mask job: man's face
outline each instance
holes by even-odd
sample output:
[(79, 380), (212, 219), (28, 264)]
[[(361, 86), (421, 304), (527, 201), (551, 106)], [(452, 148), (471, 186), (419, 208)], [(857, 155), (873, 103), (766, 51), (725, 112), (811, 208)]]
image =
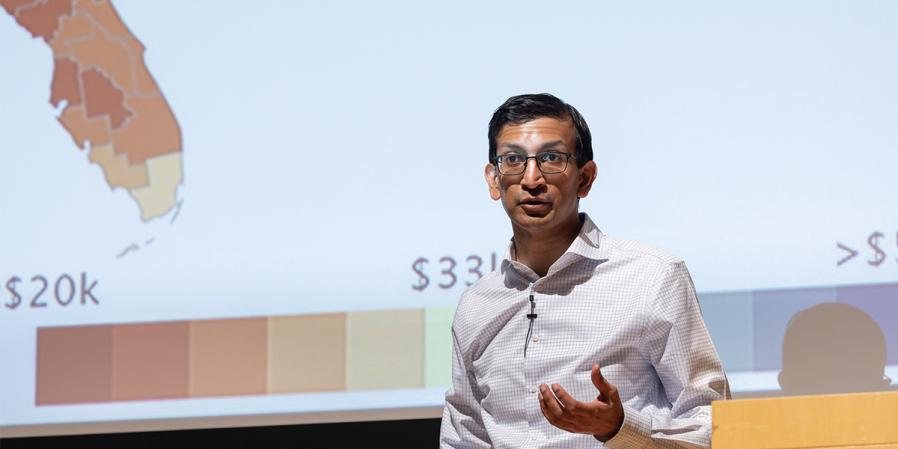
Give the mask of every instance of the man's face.
[[(515, 228), (528, 232), (556, 231), (578, 223), (577, 211), (578, 199), (587, 195), (596, 176), (596, 167), (593, 161), (589, 161), (579, 168), (574, 157), (570, 157), (563, 173), (543, 174), (534, 158), (528, 159), (523, 173), (515, 175), (500, 174), (493, 164), (486, 164), (485, 175), (492, 199), (501, 201)], [(497, 156), (515, 153), (525, 156), (533, 156), (539, 153), (550, 151), (574, 155), (576, 150), (576, 131), (571, 120), (543, 117), (520, 124), (508, 124), (503, 127), (496, 138)]]

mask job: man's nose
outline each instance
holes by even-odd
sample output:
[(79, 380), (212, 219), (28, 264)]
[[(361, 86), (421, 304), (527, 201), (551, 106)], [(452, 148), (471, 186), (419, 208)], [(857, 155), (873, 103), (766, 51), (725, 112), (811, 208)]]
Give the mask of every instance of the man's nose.
[(542, 184), (545, 184), (545, 180), (541, 171), (535, 158), (531, 158), (527, 160), (521, 183), (523, 187), (532, 189), (537, 187)]

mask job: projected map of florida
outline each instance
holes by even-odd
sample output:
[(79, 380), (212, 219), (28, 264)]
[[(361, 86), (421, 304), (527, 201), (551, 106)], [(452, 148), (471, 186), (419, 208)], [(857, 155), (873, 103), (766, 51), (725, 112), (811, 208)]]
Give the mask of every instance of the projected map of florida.
[(90, 0), (0, 0), (0, 4), (18, 23), (35, 37), (43, 39), (52, 50), (54, 66), (49, 103), (61, 110), (58, 119), (80, 149), (89, 148), (89, 159), (101, 167), (110, 188), (125, 188), (140, 208), (142, 220), (147, 221), (167, 214), (177, 206), (177, 189), (182, 183), (182, 142), (180, 129), (172, 111), (146, 66), (143, 56), (145, 48), (125, 26), (110, 2)]

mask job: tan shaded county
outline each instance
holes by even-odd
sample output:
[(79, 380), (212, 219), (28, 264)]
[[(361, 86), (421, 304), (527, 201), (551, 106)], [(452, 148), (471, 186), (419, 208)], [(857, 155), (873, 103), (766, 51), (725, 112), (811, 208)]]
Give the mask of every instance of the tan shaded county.
[(82, 68), (98, 67), (102, 72), (115, 86), (126, 94), (133, 92), (135, 87), (133, 75), (131, 54), (128, 48), (120, 42), (108, 38), (105, 32), (95, 29), (93, 36), (89, 39), (76, 41), (70, 44), (71, 52), (75, 59)]
[(129, 190), (148, 186), (149, 180), (147, 164), (129, 165), (126, 156), (122, 154), (116, 155), (111, 145), (103, 145), (101, 146), (93, 146), (89, 155), (89, 159), (100, 166), (103, 170), (107, 182), (111, 188), (122, 187)]
[(72, 6), (71, 0), (48, 0), (18, 10), (16, 13), (16, 21), (27, 30), (35, 37), (40, 37), (49, 42), (52, 38), (59, 25), (60, 18), (71, 14)]
[(103, 117), (92, 119), (87, 119), (84, 113), (84, 108), (80, 106), (74, 107), (67, 107), (62, 113), (58, 119), (70, 134), (78, 147), (83, 150), (86, 142), (90, 142), (91, 146), (106, 145), (110, 143), (110, 132), (107, 118)]
[(141, 219), (147, 221), (164, 215), (173, 209), (177, 203), (177, 189), (182, 180), (182, 161), (180, 151), (161, 156), (147, 159), (146, 164), (149, 180), (149, 184), (145, 187), (130, 190), (130, 194), (137, 202), (141, 210)]
[(65, 100), (68, 105), (75, 106), (81, 104), (81, 90), (78, 78), (78, 66), (70, 58), (56, 58), (54, 65), (53, 79), (51, 85), (51, 96), (50, 101), (53, 106), (57, 107), (61, 101)]
[(71, 41), (85, 38), (91, 34), (92, 28), (90, 20), (84, 14), (77, 14), (63, 17), (60, 22), (59, 28), (56, 33), (50, 44), (55, 56), (59, 56), (68, 55), (71, 50), (69, 43)]
[(84, 91), (87, 118), (92, 118), (104, 115), (108, 116), (113, 130), (120, 127), (131, 114), (124, 106), (124, 94), (106, 76), (94, 69), (82, 72), (81, 78)]
[(150, 158), (168, 153), (181, 151), (181, 139), (180, 130), (173, 114), (164, 98), (160, 96), (146, 97), (131, 96), (126, 99), (125, 103), (127, 108), (133, 112), (134, 117), (121, 128), (113, 131), (113, 141), (116, 152), (127, 154), (131, 164), (141, 163)]

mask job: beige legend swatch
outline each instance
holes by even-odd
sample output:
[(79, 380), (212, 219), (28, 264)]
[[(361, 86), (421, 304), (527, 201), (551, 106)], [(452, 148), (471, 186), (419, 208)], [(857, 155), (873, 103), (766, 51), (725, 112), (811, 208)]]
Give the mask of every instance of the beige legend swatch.
[(347, 371), (347, 390), (355, 390), (415, 388), (424, 388), (424, 309), (408, 309), (367, 312), (353, 312), (348, 314)]
[(346, 359), (346, 314), (331, 314), (325, 315), (275, 317), (270, 319), (268, 331), (269, 339), (269, 372), (268, 384), (270, 393), (290, 393), (320, 391), (338, 391), (346, 389), (345, 375)]

